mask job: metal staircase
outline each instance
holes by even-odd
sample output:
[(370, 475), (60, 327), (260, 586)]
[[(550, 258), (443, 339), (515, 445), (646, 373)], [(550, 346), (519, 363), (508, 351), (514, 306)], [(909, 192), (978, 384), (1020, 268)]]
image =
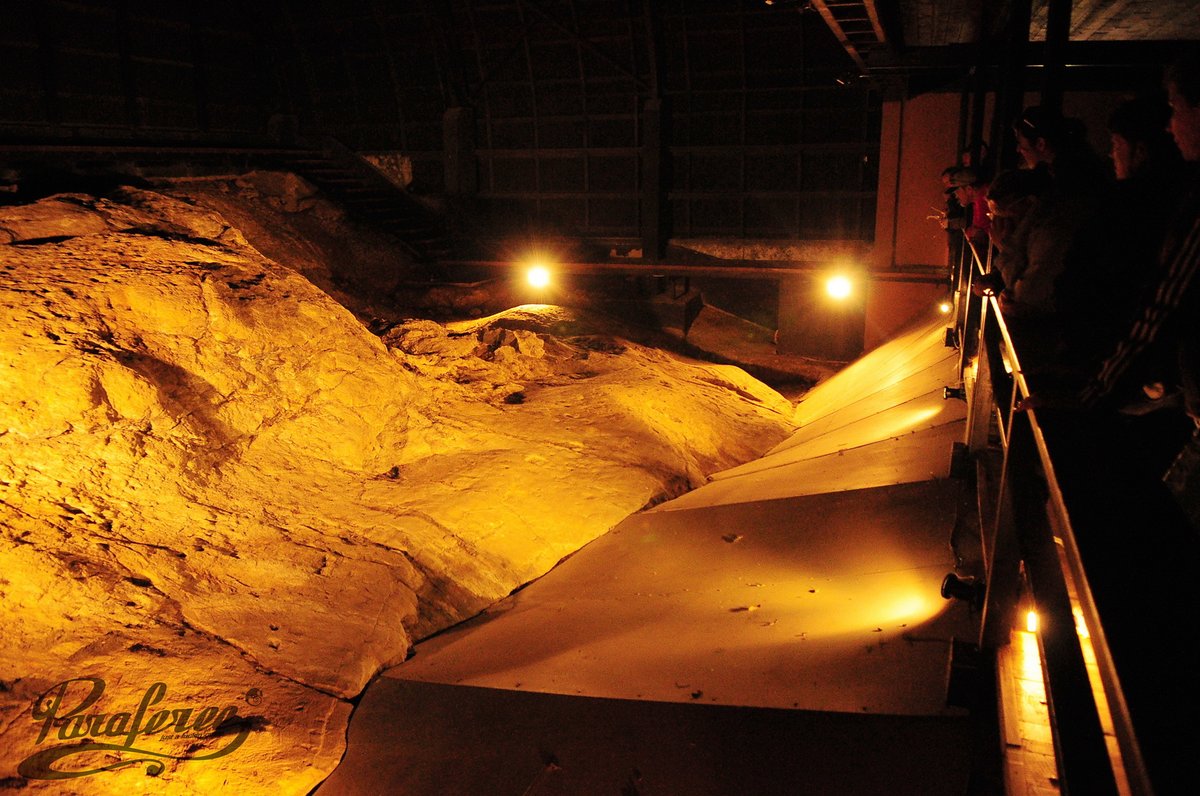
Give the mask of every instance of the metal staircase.
[(391, 232), (416, 261), (426, 263), (457, 259), (456, 246), (442, 219), (401, 187), (394, 183), (364, 158), (332, 138), (324, 138), (317, 144), (310, 144), (280, 158), (280, 166), (301, 176), (342, 204), (352, 216)]

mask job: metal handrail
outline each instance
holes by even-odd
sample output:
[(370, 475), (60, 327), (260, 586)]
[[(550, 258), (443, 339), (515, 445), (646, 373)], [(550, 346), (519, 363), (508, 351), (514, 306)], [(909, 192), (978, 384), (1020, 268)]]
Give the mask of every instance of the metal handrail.
[[(1190, 651), (1198, 629), (1191, 586), (1184, 578), (1162, 578), (1157, 570), (1127, 569), (1128, 563), (1154, 557), (1130, 542), (1131, 526), (1145, 516), (1153, 527), (1136, 529), (1141, 543), (1170, 545), (1170, 555), (1183, 561), (1190, 576), (1200, 564), (1196, 536), (1159, 481), (1133, 469), (1116, 444), (1115, 424), (1076, 411), (1019, 409), (1019, 403), (1034, 392), (996, 297), (974, 298), (969, 287), (984, 261), (968, 246), (970, 264), (958, 270), (959, 292), (966, 304), (957, 315), (964, 371), (973, 362), (982, 380), (968, 393), (972, 414), (998, 415), (998, 447), (1004, 454), (999, 476), (996, 517), (982, 517), (984, 541), (992, 540), (993, 549), (985, 552), (987, 597), (980, 642), (986, 646), (1002, 636), (995, 625), (1011, 626), (1018, 595), (996, 593), (1019, 587), (1022, 573), (1040, 616), (1039, 642), (1062, 792), (1151, 794), (1190, 791), (1200, 779), (1197, 755), (1167, 716), (1173, 701), (1195, 706), (1200, 663)], [(1120, 754), (1109, 753), (1070, 600), (1079, 603)], [(1166, 660), (1157, 679), (1146, 656), (1163, 641), (1180, 651)], [(968, 431), (968, 443), (978, 455), (989, 442)], [(1010, 375), (1000, 366), (1001, 346), (1010, 363)], [(973, 306), (979, 311), (977, 331), (971, 329)], [(1176, 638), (1161, 638), (1176, 623)], [(1172, 682), (1170, 694), (1161, 685)], [(1007, 548), (1013, 556), (996, 553)]]

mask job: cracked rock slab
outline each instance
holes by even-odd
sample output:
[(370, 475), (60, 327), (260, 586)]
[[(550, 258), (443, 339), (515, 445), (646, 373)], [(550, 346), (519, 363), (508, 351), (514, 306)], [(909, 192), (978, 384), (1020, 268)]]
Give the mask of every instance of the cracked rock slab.
[[(212, 757), (240, 725), (200, 737), (142, 738), (161, 772), (141, 763), (71, 780), (74, 793), (143, 787), (150, 772), (157, 792), (271, 789), (304, 794), (337, 764), (352, 699), (381, 668), (403, 661), (412, 642), (479, 612), (646, 505), (684, 490), (777, 444), (791, 428), (789, 403), (737, 369), (688, 362), (594, 329), (587, 332), (561, 308), (525, 309), (451, 329), (426, 321), (396, 333), (392, 349), (288, 264), (286, 240), (252, 242), (200, 199), (126, 188), (102, 199), (73, 194), (0, 211), (0, 230), (13, 239), (0, 253), (0, 782), (61, 793), (61, 783), (30, 776), (28, 760), (58, 742), (56, 725), (40, 741), (36, 702), (65, 682), (106, 684), (94, 707), (106, 715), (92, 742), (113, 738), (146, 691), (161, 682), (172, 708), (235, 707), (250, 727), (237, 750)], [(129, 749), (105, 749), (60, 759), (59, 767), (129, 761)]]

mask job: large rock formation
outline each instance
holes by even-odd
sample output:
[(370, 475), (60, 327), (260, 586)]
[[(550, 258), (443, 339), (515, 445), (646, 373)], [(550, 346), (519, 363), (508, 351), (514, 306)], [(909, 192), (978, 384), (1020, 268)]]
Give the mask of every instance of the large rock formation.
[(687, 488), (776, 444), (790, 429), (788, 402), (735, 368), (692, 363), (615, 338), (603, 324), (553, 307), (531, 307), (457, 326), (415, 321), (391, 330), (386, 344), (277, 256), (269, 260), (221, 215), (181, 196), (128, 189), (105, 199), (65, 194), (0, 214), (0, 406), (0, 785), (63, 788), (46, 772), (110, 770), (69, 780), (73, 793), (140, 788), (190, 793), (267, 787), (305, 793), (337, 764), (352, 698), (381, 667), (402, 662), (412, 641), (466, 617), (543, 572), (638, 508)]

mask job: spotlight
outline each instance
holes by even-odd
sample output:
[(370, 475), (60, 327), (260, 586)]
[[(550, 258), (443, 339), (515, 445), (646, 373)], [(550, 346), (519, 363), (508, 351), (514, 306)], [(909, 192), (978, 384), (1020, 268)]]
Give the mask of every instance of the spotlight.
[(548, 268), (538, 265), (528, 269), (526, 276), (528, 283), (535, 288), (545, 288), (550, 283), (550, 274)]
[(939, 310), (941, 314), (949, 314), (952, 308), (951, 302), (947, 301), (942, 301), (938, 306)]
[(956, 599), (966, 601), (973, 607), (977, 609), (982, 607), (986, 591), (986, 586), (983, 582), (970, 578), (960, 578), (954, 573), (949, 573), (945, 577), (941, 585), (940, 593), (944, 599)]
[(826, 281), (826, 291), (830, 297), (838, 301), (842, 301), (849, 297), (853, 291), (853, 285), (851, 281), (848, 277), (839, 274), (831, 277)]

